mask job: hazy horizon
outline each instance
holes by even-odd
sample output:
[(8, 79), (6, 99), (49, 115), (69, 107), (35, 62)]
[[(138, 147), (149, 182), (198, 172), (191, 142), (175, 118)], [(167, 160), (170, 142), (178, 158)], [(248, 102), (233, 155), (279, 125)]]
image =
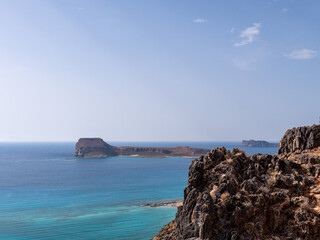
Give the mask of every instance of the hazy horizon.
[[(126, 143), (241, 143), (242, 141), (243, 140), (226, 141), (228, 140), (222, 141), (123, 141), (111, 141), (113, 140), (107, 141), (103, 139), (103, 140), (109, 144)], [(0, 145), (2, 143), (75, 143), (80, 139), (78, 139), (74, 141), (0, 141)], [(272, 143), (276, 143), (280, 142), (280, 140), (276, 141), (261, 139), (242, 139), (245, 140), (266, 141)]]
[(12, 0), (0, 2), (1, 12), (0, 64), (0, 142), (74, 142), (83, 137), (101, 137), (107, 142), (141, 142), (240, 141), (244, 139), (279, 141), (288, 128), (319, 124), (320, 80), (320, 63), (318, 54), (320, 50), (320, 34), (318, 30), (320, 2), (315, 0), (306, 2), (295, 0), (281, 0), (259, 1), (252, 0), (214, 1), (125, 0), (93, 1), (32, 0), (28, 1)]

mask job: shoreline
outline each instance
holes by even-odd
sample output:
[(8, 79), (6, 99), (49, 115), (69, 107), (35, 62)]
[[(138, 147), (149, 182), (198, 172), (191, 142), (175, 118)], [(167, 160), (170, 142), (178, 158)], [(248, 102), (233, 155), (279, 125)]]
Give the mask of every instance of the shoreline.
[(132, 155), (117, 155), (115, 156), (82, 156), (84, 157), (74, 156), (74, 157), (82, 159), (97, 159), (102, 158), (119, 157), (132, 157), (149, 158), (196, 158), (200, 156), (148, 156)]

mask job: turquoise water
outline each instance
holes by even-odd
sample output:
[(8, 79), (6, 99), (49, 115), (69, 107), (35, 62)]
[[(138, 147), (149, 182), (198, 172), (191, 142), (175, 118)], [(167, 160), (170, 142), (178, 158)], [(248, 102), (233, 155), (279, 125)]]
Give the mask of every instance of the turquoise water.
[[(0, 239), (140, 239), (151, 239), (163, 226), (174, 218), (177, 209), (170, 207), (151, 208), (142, 206), (144, 203), (183, 200), (183, 191), (187, 182), (188, 167), (192, 159), (188, 158), (150, 158), (128, 157), (115, 157), (96, 159), (81, 159), (73, 157), (74, 143), (0, 143)], [(154, 146), (164, 147), (181, 146), (203, 147), (210, 148), (223, 145), (229, 148), (239, 147), (240, 143), (198, 143), (112, 143), (116, 145)], [(276, 148), (247, 148), (246, 151), (250, 154), (257, 152), (275, 154)]]

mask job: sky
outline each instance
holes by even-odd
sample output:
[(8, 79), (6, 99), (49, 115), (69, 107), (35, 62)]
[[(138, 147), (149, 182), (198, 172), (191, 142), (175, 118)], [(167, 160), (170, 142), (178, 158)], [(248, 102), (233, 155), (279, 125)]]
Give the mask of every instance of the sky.
[(320, 104), (320, 1), (316, 0), (215, 0), (95, 0), (91, 1), (77, 0), (0, 0), (0, 142), (41, 141), (75, 141), (81, 137), (101, 137), (106, 141), (238, 141), (244, 139), (261, 139), (278, 142), (288, 128), (319, 123)]

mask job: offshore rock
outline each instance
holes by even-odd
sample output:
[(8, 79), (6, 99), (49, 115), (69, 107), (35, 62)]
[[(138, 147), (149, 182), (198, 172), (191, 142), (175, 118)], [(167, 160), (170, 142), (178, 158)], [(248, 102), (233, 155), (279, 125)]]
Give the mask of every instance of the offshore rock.
[[(184, 191), (184, 197), (183, 206), (179, 207), (175, 220), (164, 227), (154, 239), (161, 240), (188, 240), (202, 239), (207, 240), (259, 240), (264, 239), (269, 240), (273, 239), (282, 240), (306, 239), (313, 240), (319, 239), (320, 233), (320, 148), (317, 148), (317, 137), (318, 125), (298, 130), (294, 129), (287, 131), (279, 148), (279, 153), (287, 153), (272, 156), (264, 154), (257, 154), (249, 156), (235, 148), (231, 153), (224, 148), (217, 148), (193, 161), (189, 167), (188, 184)], [(297, 135), (301, 138), (299, 148), (303, 153), (292, 148), (292, 138)]]

